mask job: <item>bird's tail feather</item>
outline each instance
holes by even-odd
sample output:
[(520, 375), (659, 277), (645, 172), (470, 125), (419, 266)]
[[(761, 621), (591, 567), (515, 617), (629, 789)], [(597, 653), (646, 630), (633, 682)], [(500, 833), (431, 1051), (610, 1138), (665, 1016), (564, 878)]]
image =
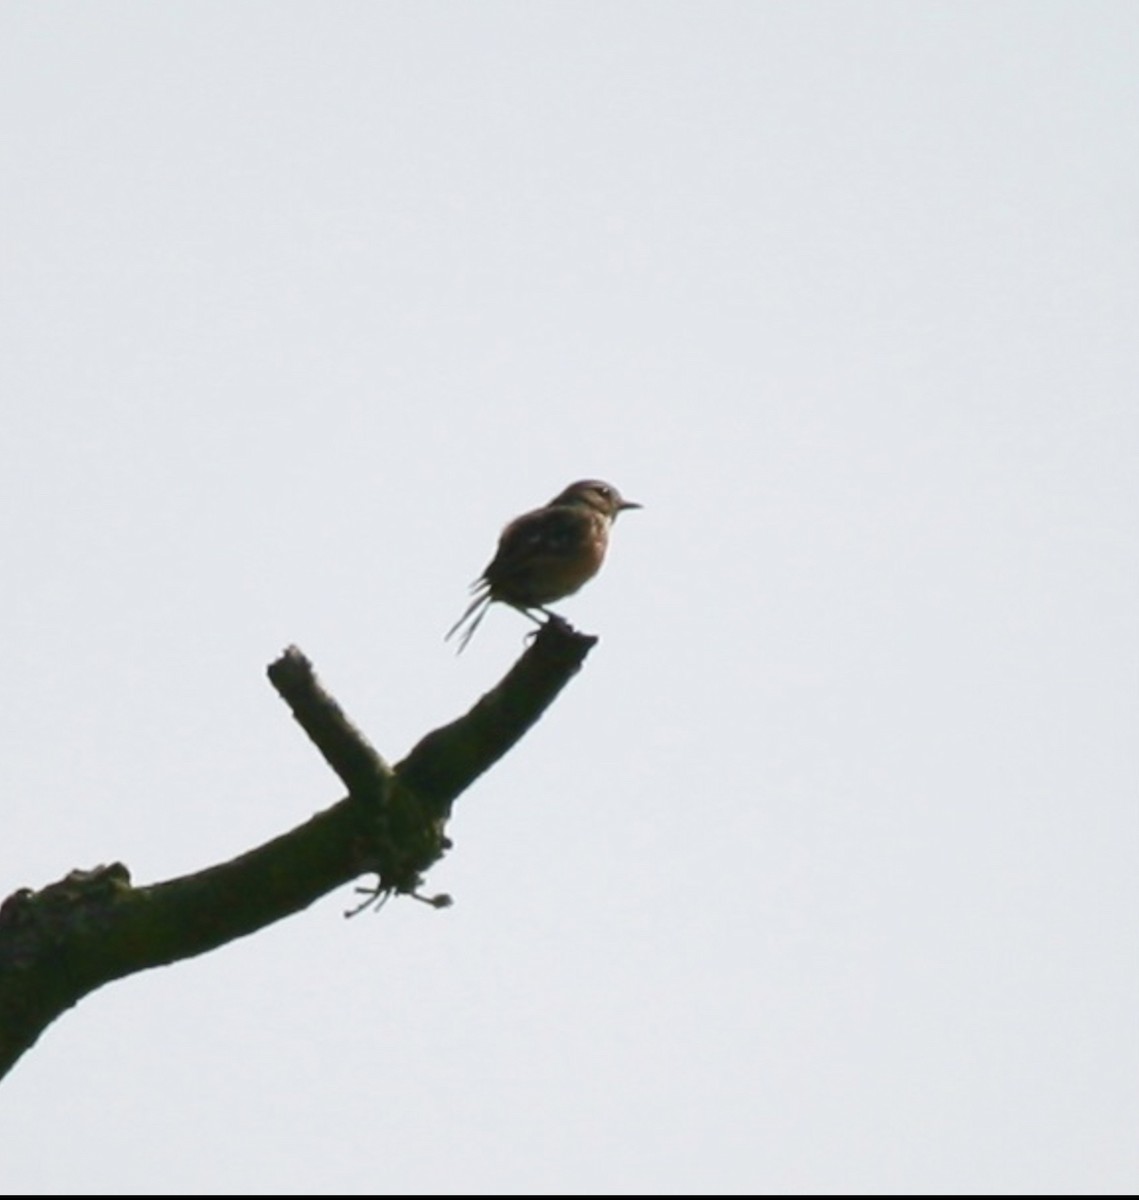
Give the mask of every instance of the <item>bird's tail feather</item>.
[(444, 641), (448, 640), (466, 624), (470, 621), (460, 638), (457, 653), (462, 653), (473, 634), (485, 616), (492, 599), (488, 592), (477, 595), (459, 619), (451, 628), (446, 635)]

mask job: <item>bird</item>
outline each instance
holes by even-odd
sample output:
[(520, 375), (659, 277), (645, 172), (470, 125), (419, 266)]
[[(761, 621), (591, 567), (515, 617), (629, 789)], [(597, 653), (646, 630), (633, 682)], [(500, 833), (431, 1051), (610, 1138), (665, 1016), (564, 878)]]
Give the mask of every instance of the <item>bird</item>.
[(541, 625), (536, 613), (553, 618), (547, 606), (576, 592), (598, 572), (605, 558), (611, 528), (620, 512), (642, 508), (641, 504), (624, 499), (616, 487), (603, 481), (590, 479), (571, 484), (544, 506), (518, 516), (503, 528), (494, 557), (471, 587), (474, 599), (443, 640), (448, 640), (463, 628), (457, 652), (462, 652), (493, 602), (505, 603)]

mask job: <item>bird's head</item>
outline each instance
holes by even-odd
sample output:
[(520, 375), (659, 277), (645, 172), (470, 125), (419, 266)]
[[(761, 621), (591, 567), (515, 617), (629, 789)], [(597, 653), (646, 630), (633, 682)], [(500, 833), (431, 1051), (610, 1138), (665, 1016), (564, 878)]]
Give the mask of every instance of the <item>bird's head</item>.
[(573, 483), (550, 502), (550, 506), (577, 505), (588, 507), (614, 520), (621, 511), (641, 508), (642, 504), (624, 499), (616, 487), (601, 480), (584, 480)]

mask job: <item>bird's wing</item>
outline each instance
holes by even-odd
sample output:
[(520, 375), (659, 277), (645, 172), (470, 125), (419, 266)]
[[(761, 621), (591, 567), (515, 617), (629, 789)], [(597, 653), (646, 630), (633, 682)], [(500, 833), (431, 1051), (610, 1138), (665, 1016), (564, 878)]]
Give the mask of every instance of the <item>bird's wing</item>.
[(572, 556), (580, 545), (584, 525), (588, 523), (588, 517), (573, 508), (563, 506), (540, 509), (522, 515), (507, 525), (501, 536), (496, 554), (484, 573), (484, 578), (494, 586), (496, 582), (508, 581), (515, 573), (529, 569), (531, 564), (538, 560)]

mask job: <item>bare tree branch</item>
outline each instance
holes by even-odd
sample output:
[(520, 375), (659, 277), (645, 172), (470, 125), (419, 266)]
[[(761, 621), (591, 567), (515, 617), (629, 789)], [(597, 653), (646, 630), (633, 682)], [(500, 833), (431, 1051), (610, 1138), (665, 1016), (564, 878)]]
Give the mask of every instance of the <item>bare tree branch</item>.
[(95, 988), (134, 972), (196, 956), (302, 910), (333, 889), (372, 871), (379, 877), (372, 895), (417, 894), (425, 873), (450, 845), (443, 832), (455, 798), (524, 736), (579, 668), (596, 641), (554, 618), (544, 626), (510, 672), (465, 715), (424, 737), (395, 769), (389, 767), (316, 680), (310, 662), (292, 646), (269, 669), (269, 678), (308, 735), (348, 790), (348, 796), (298, 827), (232, 860), (184, 877), (136, 888), (122, 863), (76, 872), (38, 891), (21, 888), (0, 905), (0, 1078), (6, 1073), (54, 1019)]

